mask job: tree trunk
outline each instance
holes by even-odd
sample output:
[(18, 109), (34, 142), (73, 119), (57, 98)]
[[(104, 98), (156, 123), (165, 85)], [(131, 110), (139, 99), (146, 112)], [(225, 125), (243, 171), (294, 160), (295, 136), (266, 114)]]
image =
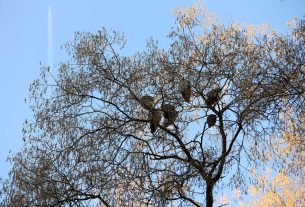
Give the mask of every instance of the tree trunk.
[(206, 191), (206, 207), (213, 207), (213, 185), (207, 184)]

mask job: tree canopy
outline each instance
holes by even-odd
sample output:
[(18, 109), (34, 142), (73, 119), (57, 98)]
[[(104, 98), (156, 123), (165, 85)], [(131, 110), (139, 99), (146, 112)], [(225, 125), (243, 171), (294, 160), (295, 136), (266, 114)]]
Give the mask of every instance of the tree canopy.
[[(264, 25), (260, 27), (246, 26), (235, 23), (224, 25), (206, 9), (195, 5), (189, 8), (176, 10), (176, 25), (168, 35), (171, 43), (167, 49), (160, 48), (155, 40), (148, 40), (145, 50), (129, 55), (123, 55), (126, 40), (123, 33), (116, 31), (103, 29), (95, 33), (76, 32), (74, 40), (66, 44), (70, 60), (60, 65), (56, 73), (51, 73), (48, 67), (42, 67), (40, 77), (31, 84), (29, 100), (33, 111), (33, 119), (25, 122), (23, 130), (25, 143), (22, 150), (10, 158), (13, 165), (10, 174), (10, 179), (3, 182), (0, 189), (2, 197), (1, 206), (188, 206), (213, 206), (215, 193), (228, 186), (234, 188), (247, 189), (250, 168), (259, 168), (273, 158), (274, 140), (282, 135), (287, 120), (299, 120), (304, 117), (305, 61), (304, 27), (299, 20), (287, 35), (281, 35)], [(295, 144), (292, 149), (304, 149), (304, 128), (295, 127), (302, 131), (300, 142)], [(274, 165), (280, 169), (284, 164), (279, 158)], [(305, 173), (291, 169), (288, 173)]]

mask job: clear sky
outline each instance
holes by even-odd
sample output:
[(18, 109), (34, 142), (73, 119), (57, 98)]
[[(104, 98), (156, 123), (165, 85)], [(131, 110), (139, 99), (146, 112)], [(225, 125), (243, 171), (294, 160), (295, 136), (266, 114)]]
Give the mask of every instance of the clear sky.
[[(75, 31), (96, 31), (102, 27), (117, 29), (126, 33), (130, 50), (135, 51), (144, 49), (146, 39), (152, 36), (160, 40), (161, 45), (166, 47), (168, 43), (166, 36), (175, 20), (171, 12), (173, 8), (190, 5), (193, 0), (117, 0), (64, 0), (43, 0), (0, 0), (0, 92), (1, 96), (0, 103), (0, 177), (6, 177), (10, 166), (6, 161), (9, 151), (17, 152), (22, 145), (22, 125), (25, 119), (31, 117), (29, 105), (24, 103), (24, 99), (29, 95), (28, 89), (30, 84), (39, 74), (39, 62), (45, 65), (53, 61), (55, 70), (58, 63), (65, 60), (65, 51), (59, 48), (67, 41), (72, 40)], [(255, 24), (268, 23), (283, 33), (286, 29), (285, 22), (293, 17), (302, 17), (305, 13), (305, 0), (206, 0), (207, 6), (225, 22), (239, 21), (248, 24)], [(48, 13), (50, 6), (52, 10), (52, 42), (48, 36)], [(53, 51), (53, 60), (48, 59), (48, 55)], [(51, 44), (53, 49), (49, 49)]]

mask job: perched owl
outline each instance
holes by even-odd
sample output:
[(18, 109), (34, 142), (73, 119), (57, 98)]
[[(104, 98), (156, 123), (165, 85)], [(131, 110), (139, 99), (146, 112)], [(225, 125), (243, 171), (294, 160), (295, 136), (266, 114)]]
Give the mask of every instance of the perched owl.
[(208, 127), (210, 127), (215, 126), (217, 118), (216, 115), (212, 114), (209, 114), (207, 117), (207, 121)]
[(140, 102), (141, 106), (146, 109), (148, 110), (152, 110), (154, 107), (154, 98), (152, 96), (146, 95), (142, 97), (141, 96)]
[(152, 135), (154, 132), (155, 134), (156, 129), (157, 131), (157, 126), (160, 122), (162, 117), (161, 115), (161, 111), (158, 109), (153, 109), (150, 113), (150, 127)]
[(214, 89), (207, 93), (206, 102), (207, 105), (210, 106), (211, 106), (219, 101), (221, 89), (219, 88), (215, 88), (217, 89)]
[(178, 113), (173, 105), (167, 104), (163, 104), (162, 106), (162, 110), (164, 114), (164, 118), (165, 120), (163, 126), (166, 127), (167, 127), (175, 122), (178, 116)]
[(185, 101), (189, 103), (190, 102), (191, 92), (191, 82), (188, 80), (183, 80), (180, 84), (180, 92), (184, 100)]

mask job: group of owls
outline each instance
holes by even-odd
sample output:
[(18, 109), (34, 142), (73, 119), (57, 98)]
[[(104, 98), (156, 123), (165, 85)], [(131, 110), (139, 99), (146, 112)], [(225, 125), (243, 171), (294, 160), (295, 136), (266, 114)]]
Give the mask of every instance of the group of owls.
[[(163, 124), (163, 127), (167, 127), (174, 123), (178, 117), (178, 113), (175, 106), (171, 104), (163, 104), (161, 105), (161, 109), (156, 109), (155, 106), (155, 101), (154, 97), (147, 95), (144, 96), (140, 98), (140, 103), (143, 108), (149, 111), (149, 115), (150, 127), (151, 133), (153, 134), (156, 132), (157, 128), (160, 123), (162, 118), (162, 113), (163, 115), (164, 120)], [(191, 82), (188, 80), (183, 80), (180, 84), (179, 91), (184, 101), (189, 103), (190, 101), (192, 91), (191, 90)], [(207, 106), (211, 106), (218, 102), (219, 100), (220, 89), (214, 89), (209, 92), (206, 97), (206, 102)], [(216, 115), (212, 114), (210, 114), (207, 118), (207, 122), (209, 127), (211, 127), (215, 125), (216, 121)]]
[[(220, 99), (221, 88), (216, 88), (207, 93), (206, 98), (206, 105), (208, 106), (212, 106), (217, 103)], [(207, 117), (207, 121), (208, 127), (216, 126), (215, 125), (217, 120), (217, 116), (214, 114), (209, 114)]]
[(169, 104), (162, 104), (161, 109), (162, 110), (154, 108), (155, 102), (154, 98), (152, 96), (146, 95), (139, 100), (142, 106), (142, 107), (149, 111), (150, 128), (152, 135), (157, 130), (157, 126), (160, 124), (162, 117), (162, 111), (163, 113), (164, 121), (163, 126), (166, 127), (174, 123), (178, 116), (178, 113), (173, 105)]

